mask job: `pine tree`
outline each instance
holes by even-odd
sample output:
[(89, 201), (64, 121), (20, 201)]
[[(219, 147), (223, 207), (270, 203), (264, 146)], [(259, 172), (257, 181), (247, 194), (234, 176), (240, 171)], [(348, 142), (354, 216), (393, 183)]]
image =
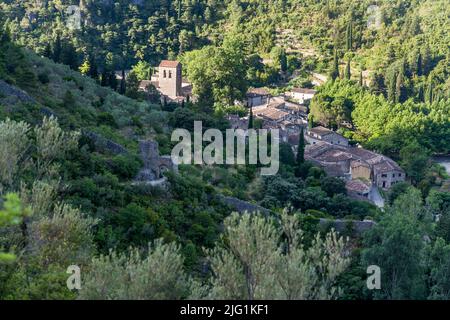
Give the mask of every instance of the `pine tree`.
[(72, 43), (66, 41), (62, 47), (60, 62), (64, 64), (69, 66), (72, 70), (77, 70), (78, 66), (78, 57), (75, 48)]
[(297, 154), (297, 164), (298, 166), (302, 165), (305, 161), (304, 155), (305, 149), (304, 129), (302, 126), (301, 131), (299, 137), (298, 149)]

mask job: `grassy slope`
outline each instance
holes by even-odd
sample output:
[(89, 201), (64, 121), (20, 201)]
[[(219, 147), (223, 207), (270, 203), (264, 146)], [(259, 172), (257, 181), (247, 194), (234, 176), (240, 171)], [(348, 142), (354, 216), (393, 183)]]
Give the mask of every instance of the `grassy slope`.
[[(20, 87), (39, 103), (37, 104), (7, 104), (0, 96), (1, 118), (9, 117), (34, 123), (50, 112), (56, 115), (63, 126), (78, 129), (85, 129), (98, 132), (109, 138), (135, 150), (137, 138), (153, 138), (155, 133), (154, 127), (161, 131), (166, 122), (166, 114), (160, 110), (159, 106), (133, 100), (118, 94), (109, 88), (101, 87), (92, 79), (72, 70), (68, 67), (38, 56), (30, 51), (16, 47), (10, 44), (3, 44), (2, 49), (5, 54), (0, 59), (0, 78), (12, 85)], [(6, 67), (11, 64), (15, 65), (13, 73)], [(115, 120), (105, 122), (105, 118)]]

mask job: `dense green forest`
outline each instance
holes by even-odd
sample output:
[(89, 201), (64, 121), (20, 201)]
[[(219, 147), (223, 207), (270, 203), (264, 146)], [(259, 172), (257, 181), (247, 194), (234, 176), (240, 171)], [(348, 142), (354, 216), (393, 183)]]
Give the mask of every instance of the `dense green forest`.
[[(370, 1), (309, 0), (245, 1), (236, 0), (30, 1), (1, 0), (0, 10), (0, 299), (450, 299), (450, 194), (443, 184), (448, 174), (430, 160), (430, 154), (450, 152), (450, 44), (449, 6), (445, 0), (409, 1), (377, 1), (377, 28), (367, 28)], [(408, 174), (408, 182), (398, 184), (387, 193), (385, 210), (347, 196), (344, 181), (332, 177), (294, 153), (288, 143), (280, 146), (281, 169), (276, 176), (261, 177), (256, 166), (180, 166), (178, 174), (168, 172), (166, 188), (135, 184), (134, 179), (142, 166), (138, 140), (157, 140), (161, 154), (169, 154), (173, 144), (169, 138), (173, 128), (193, 129), (193, 120), (202, 120), (204, 127), (224, 130), (230, 126), (223, 116), (236, 99), (242, 98), (250, 86), (268, 86), (274, 93), (298, 85), (312, 88), (312, 73), (327, 74), (328, 79), (311, 102), (309, 120), (337, 130), (355, 142), (396, 159)], [(147, 78), (161, 59), (181, 59), (185, 74), (193, 84), (198, 101), (183, 104), (161, 103), (158, 94), (137, 92), (137, 81)], [(350, 227), (338, 234), (318, 219), (375, 220), (377, 225), (362, 236)], [(269, 213), (237, 215), (222, 199), (226, 195), (264, 207)], [(382, 269), (382, 290), (370, 291), (366, 289), (367, 265), (379, 265)], [(82, 266), (82, 291), (66, 289), (68, 265)], [(67, 29), (67, 5), (79, 5), (81, 12), (81, 30)], [(114, 72), (132, 69), (134, 74), (122, 83), (116, 79)]]

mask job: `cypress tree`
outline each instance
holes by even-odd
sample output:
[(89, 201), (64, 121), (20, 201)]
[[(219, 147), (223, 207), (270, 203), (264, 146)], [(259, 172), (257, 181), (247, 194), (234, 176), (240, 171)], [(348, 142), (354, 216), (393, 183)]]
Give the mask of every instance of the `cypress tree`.
[(348, 80), (352, 79), (351, 78), (351, 60), (349, 59), (346, 65), (346, 67), (344, 77)]
[(101, 77), (101, 83), (100, 81), (101, 86), (108, 86), (109, 84), (109, 80), (108, 73), (106, 69), (105, 68), (102, 72)]
[(433, 80), (434, 79), (430, 78), (429, 84), (426, 95), (426, 102), (430, 104), (432, 104), (433, 100), (433, 89), (434, 91), (433, 84)]
[(283, 49), (280, 54), (280, 67), (282, 72), (286, 72), (287, 70), (287, 58), (285, 50)]
[(90, 66), (89, 75), (92, 78), (97, 80), (99, 76), (98, 69), (96, 63), (94, 59), (90, 58), (89, 61)]
[(308, 127), (310, 129), (314, 127), (314, 118), (312, 114), (310, 116), (309, 114)]
[(47, 43), (43, 53), (43, 56), (50, 59), (52, 58), (52, 52), (50, 44), (51, 43)]
[(359, 84), (362, 88), (364, 84), (363, 81), (363, 74), (362, 69), (359, 74)]
[(396, 100), (396, 89), (397, 73), (393, 70), (392, 69), (390, 73), (389, 73), (387, 93), (388, 93), (388, 100), (392, 102), (395, 102)]
[(305, 149), (304, 129), (304, 128), (302, 126), (299, 138), (298, 148), (297, 157), (296, 161), (298, 166), (302, 165), (305, 161), (304, 155)]
[(178, 11), (177, 16), (178, 14), (178, 20), (182, 19), (181, 18), (182, 12), (182, 0), (178, 0)]
[(420, 84), (419, 88), (418, 89), (418, 97), (417, 97), (419, 102), (425, 102), (424, 99), (424, 88), (423, 84)]
[(249, 116), (248, 129), (253, 129), (254, 127), (254, 120), (253, 116), (252, 107), (250, 107)]
[(122, 76), (119, 89), (119, 93), (121, 94), (125, 94), (126, 90), (126, 83), (125, 76), (125, 72), (122, 68)]
[(348, 51), (352, 51), (353, 40), (352, 27), (352, 21), (350, 20), (351, 21), (347, 24), (346, 37), (346, 50)]
[(333, 81), (337, 79), (339, 76), (339, 64), (337, 52), (337, 49), (335, 49), (334, 52), (334, 56), (332, 70), (330, 74), (330, 76)]
[(54, 44), (53, 47), (52, 59), (56, 62), (58, 63), (61, 62), (62, 48), (62, 46), (61, 39), (59, 34), (58, 33)]
[(417, 59), (417, 75), (420, 76), (424, 73), (422, 72), (423, 66), (422, 55), (419, 51)]
[(403, 76), (402, 72), (399, 72), (397, 76), (396, 82), (395, 93), (395, 102), (400, 103), (404, 102), (405, 100), (405, 96), (403, 82)]

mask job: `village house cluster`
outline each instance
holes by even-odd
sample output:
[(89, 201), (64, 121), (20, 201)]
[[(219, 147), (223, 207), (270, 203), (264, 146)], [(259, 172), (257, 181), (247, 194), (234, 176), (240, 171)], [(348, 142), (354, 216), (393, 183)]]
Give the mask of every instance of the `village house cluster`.
[[(376, 198), (380, 198), (377, 189), (389, 190), (394, 184), (405, 180), (405, 173), (392, 159), (359, 147), (350, 146), (348, 139), (336, 132), (322, 126), (308, 127), (308, 103), (314, 96), (317, 91), (307, 88), (293, 88), (281, 95), (273, 96), (267, 88), (250, 88), (247, 93), (245, 101), (241, 103), (252, 110), (254, 118), (259, 120), (263, 129), (278, 129), (281, 141), (289, 144), (296, 153), (300, 135), (303, 130), (306, 143), (305, 158), (324, 169), (329, 176), (338, 177), (345, 180), (348, 193), (352, 197), (376, 202)], [(192, 98), (192, 85), (182, 77), (182, 64), (177, 61), (163, 60), (150, 80), (143, 80), (140, 84), (140, 90), (145, 91), (152, 84), (168, 102), (180, 103)], [(236, 115), (229, 115), (228, 119), (232, 129), (239, 129), (248, 130), (249, 116), (243, 117)]]
[[(305, 158), (323, 169), (330, 176), (341, 178), (345, 181), (348, 194), (354, 198), (371, 201), (382, 205), (382, 200), (377, 188), (387, 190), (397, 183), (405, 181), (405, 173), (396, 162), (387, 157), (359, 147), (350, 146), (348, 139), (336, 132), (322, 126), (309, 128), (307, 119), (308, 113), (307, 101), (312, 99), (316, 93), (314, 89), (300, 88), (294, 88), (283, 95), (273, 97), (266, 88), (253, 88), (248, 91), (245, 103), (246, 106), (251, 107), (254, 117), (261, 120), (263, 128), (275, 128), (280, 130), (280, 139), (290, 144), (293, 150), (297, 152), (299, 137), (303, 129), (305, 140), (307, 144), (305, 152)], [(233, 128), (247, 129), (248, 124), (248, 117), (242, 118), (235, 116), (228, 116)]]

